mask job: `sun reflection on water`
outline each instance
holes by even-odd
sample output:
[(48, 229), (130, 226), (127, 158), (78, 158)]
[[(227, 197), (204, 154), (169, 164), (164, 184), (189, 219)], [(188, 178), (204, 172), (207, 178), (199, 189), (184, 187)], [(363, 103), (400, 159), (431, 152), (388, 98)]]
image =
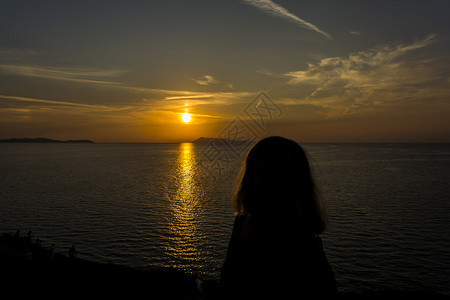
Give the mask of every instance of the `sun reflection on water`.
[(171, 215), (168, 224), (168, 230), (167, 243), (165, 251), (168, 256), (175, 267), (191, 272), (197, 270), (201, 265), (201, 258), (199, 246), (202, 238), (201, 225), (202, 205), (200, 199), (202, 194), (196, 174), (197, 170), (197, 165), (194, 147), (193, 143), (181, 143), (177, 161), (172, 172), (173, 176), (169, 184), (167, 193), (172, 214)]

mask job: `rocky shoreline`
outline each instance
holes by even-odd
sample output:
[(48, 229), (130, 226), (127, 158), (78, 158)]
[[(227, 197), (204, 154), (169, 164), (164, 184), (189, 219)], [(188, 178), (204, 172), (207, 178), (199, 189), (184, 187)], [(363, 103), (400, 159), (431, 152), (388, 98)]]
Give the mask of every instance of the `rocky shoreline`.
[(4, 293), (8, 291), (21, 295), (53, 294), (61, 296), (104, 296), (127, 296), (127, 299), (134, 295), (149, 294), (150, 298), (157, 299), (154, 295), (161, 295), (163, 299), (199, 299), (196, 287), (196, 278), (175, 269), (165, 268), (141, 270), (109, 263), (97, 263), (78, 258), (75, 254), (66, 256), (60, 253), (54, 253), (52, 249), (40, 245), (39, 240), (33, 241), (27, 237), (18, 237), (11, 234), (3, 234), (0, 238), (0, 256), (1, 288)]
[[(74, 252), (65, 255), (61, 253), (54, 253), (52, 247), (43, 247), (38, 239), (32, 241), (30, 237), (22, 237), (12, 234), (1, 234), (0, 239), (0, 267), (1, 277), (0, 286), (5, 296), (12, 292), (15, 296), (32, 296), (43, 295), (50, 298), (95, 296), (108, 297), (124, 297), (130, 299), (143, 297), (153, 299), (221, 299), (217, 283), (206, 281), (201, 290), (207, 293), (201, 294), (199, 287), (199, 281), (197, 277), (172, 268), (137, 269), (109, 263), (97, 263), (77, 258)], [(450, 297), (430, 292), (406, 291), (370, 291), (339, 293), (336, 299), (408, 299), (413, 297), (419, 299), (450, 299)]]

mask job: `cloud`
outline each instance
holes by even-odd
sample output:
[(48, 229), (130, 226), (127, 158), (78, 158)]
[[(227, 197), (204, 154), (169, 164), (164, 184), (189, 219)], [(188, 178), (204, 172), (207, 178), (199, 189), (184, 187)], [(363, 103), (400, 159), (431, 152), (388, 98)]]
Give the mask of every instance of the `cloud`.
[[(3, 99), (7, 99), (16, 101), (29, 102), (45, 104), (47, 104), (51, 106), (66, 106), (71, 107), (86, 108), (100, 110), (106, 110), (110, 111), (113, 110), (117, 110), (117, 109), (103, 105), (97, 105), (80, 103), (64, 101), (35, 98), (18, 96), (6, 95), (1, 95), (0, 93), (0, 98)], [(119, 110), (123, 110), (125, 108), (121, 107), (123, 108), (119, 108)]]
[[(178, 97), (186, 99), (191, 98), (203, 98), (205, 94), (191, 91), (175, 90), (169, 90), (153, 88), (134, 86), (118, 81), (113, 81), (109, 79), (118, 77), (128, 71), (122, 70), (105, 70), (85, 68), (78, 68), (43, 66), (11, 64), (0, 64), (0, 73), (11, 75), (40, 78), (54, 80), (58, 80), (81, 83), (95, 85), (100, 85), (108, 88), (119, 89), (134, 93), (143, 93), (147, 99), (152, 96), (158, 99), (168, 99), (171, 97)], [(217, 82), (211, 75), (206, 75), (194, 81), (201, 85), (209, 85)], [(21, 100), (17, 98), (16, 100)]]
[(304, 20), (300, 18), (274, 2), (269, 0), (241, 0), (250, 5), (252, 5), (260, 9), (269, 14), (274, 16), (283, 18), (287, 20), (300, 25), (321, 34), (328, 38), (332, 38), (329, 34), (320, 29), (315, 25)]
[(335, 57), (322, 59), (318, 64), (309, 64), (307, 70), (290, 72), (284, 75), (290, 77), (290, 84), (304, 83), (306, 81), (314, 81), (322, 83), (328, 83), (338, 80), (348, 81), (347, 86), (355, 85), (356, 83), (360, 84), (365, 80), (374, 80), (373, 76), (366, 77), (381, 68), (390, 68), (399, 64), (393, 60), (400, 57), (410, 51), (422, 48), (427, 46), (434, 42), (435, 36), (436, 35), (432, 34), (422, 41), (418, 41), (410, 45), (399, 45), (395, 46), (389, 45), (379, 46), (368, 50), (350, 54), (348, 58), (342, 57)]
[[(371, 49), (350, 54), (348, 57), (335, 57), (325, 58), (314, 64), (309, 64), (305, 70), (295, 71), (284, 74), (288, 79), (288, 84), (293, 85), (302, 84), (305, 89), (309, 87), (312, 90), (306, 98), (302, 99), (303, 102), (329, 108), (333, 115), (359, 113), (379, 107), (391, 105), (396, 101), (408, 98), (428, 97), (440, 93), (443, 85), (438, 82), (440, 77), (435, 75), (443, 69), (432, 59), (425, 59), (412, 61), (406, 56), (411, 52), (428, 46), (436, 41), (436, 35), (432, 34), (425, 38), (406, 45), (396, 44), (378, 46)], [(430, 87), (437, 86), (436, 90), (430, 91)]]
[(109, 85), (119, 85), (119, 83), (105, 80), (99, 80), (102, 78), (116, 76), (126, 72), (114, 70), (112, 71), (102, 71), (86, 69), (74, 68), (49, 67), (18, 65), (0, 65), (0, 71), (4, 73), (29, 77), (35, 77), (48, 79), (69, 81), (94, 84)]
[[(135, 86), (123, 82), (108, 80), (127, 72), (123, 70), (107, 70), (83, 68), (76, 68), (44, 66), (9, 64), (0, 64), (0, 73), (10, 75), (40, 78), (52, 80), (58, 80), (81, 83), (92, 85), (100, 85), (106, 88), (122, 90), (126, 92), (132, 93), (131, 98), (136, 99), (136, 95), (141, 95), (141, 99), (145, 99), (145, 106), (154, 105), (160, 101), (175, 100), (193, 101), (200, 102), (200, 100), (209, 100), (213, 102), (221, 101), (232, 98), (237, 101), (239, 97), (248, 95), (246, 93), (232, 92), (234, 93), (219, 92), (207, 93), (185, 90), (174, 90), (153, 88), (149, 87)], [(94, 108), (96, 105), (83, 104), (61, 101), (57, 101), (17, 96), (0, 95), (0, 98), (6, 98), (13, 100), (60, 105), (77, 106), (81, 106)], [(193, 79), (197, 84), (205, 86), (219, 82), (210, 75), (205, 75), (198, 79)], [(227, 87), (232, 90), (232, 85)], [(125, 97), (121, 102), (126, 101)]]
[(38, 51), (30, 49), (19, 49), (7, 48), (1, 47), (0, 50), (0, 57), (1, 57), (8, 60), (22, 58), (36, 56), (40, 54)]
[(117, 85), (118, 83), (110, 81), (100, 80), (101, 78), (117, 76), (126, 72), (122, 70), (97, 70), (78, 68), (69, 68), (41, 66), (14, 65), (10, 64), (2, 64), (0, 67), (0, 72), (29, 77), (34, 77), (58, 80), (72, 81), (86, 83), (110, 85)]
[(191, 79), (195, 82), (200, 85), (206, 86), (209, 85), (216, 83), (217, 83), (217, 79), (216, 81), (212, 76), (208, 75), (204, 75), (199, 79)]
[(212, 94), (207, 94), (199, 93), (197, 94), (190, 95), (176, 96), (171, 96), (165, 97), (165, 100), (191, 100), (206, 99), (210, 99), (214, 97), (214, 95)]

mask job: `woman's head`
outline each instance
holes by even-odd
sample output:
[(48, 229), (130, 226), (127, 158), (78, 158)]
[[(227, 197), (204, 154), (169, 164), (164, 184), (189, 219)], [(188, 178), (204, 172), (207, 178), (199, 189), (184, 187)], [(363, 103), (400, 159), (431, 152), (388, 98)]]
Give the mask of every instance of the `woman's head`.
[(286, 217), (298, 217), (300, 222), (315, 233), (321, 233), (325, 228), (325, 218), (319, 200), (306, 153), (299, 144), (292, 140), (277, 136), (271, 136), (263, 139), (254, 145), (248, 153), (245, 162), (245, 170), (235, 195), (234, 204), (238, 214), (258, 214), (262, 215), (277, 214), (282, 214)]

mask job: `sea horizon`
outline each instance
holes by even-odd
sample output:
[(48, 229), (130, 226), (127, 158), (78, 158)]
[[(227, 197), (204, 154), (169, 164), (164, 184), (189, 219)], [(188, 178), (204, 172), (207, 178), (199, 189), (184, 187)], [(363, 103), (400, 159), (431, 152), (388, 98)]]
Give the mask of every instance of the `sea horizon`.
[[(195, 143), (198, 139), (217, 140), (226, 140), (233, 141), (233, 140), (215, 137), (205, 137), (201, 136), (193, 140), (177, 141), (171, 141), (167, 142), (161, 141), (148, 142), (144, 141), (137, 141), (133, 142), (125, 141), (115, 141), (99, 142), (92, 139), (82, 138), (73, 139), (71, 138), (67, 139), (40, 137), (36, 137), (8, 138), (4, 138), (0, 139), (0, 142), (8, 140), (42, 139), (46, 139), (55, 141), (59, 142), (76, 141), (89, 141), (96, 144), (168, 144), (191, 143)], [(307, 141), (303, 142), (296, 140), (298, 142), (302, 144), (450, 144), (449, 141), (386, 141), (318, 141)], [(256, 139), (252, 141), (244, 140), (250, 142), (255, 142), (260, 139)], [(16, 143), (27, 143), (18, 141)], [(40, 143), (42, 142), (36, 141), (35, 143)], [(259, 138), (261, 139), (265, 137)]]
[[(0, 209), (0, 232), (33, 231), (34, 235), (47, 243), (55, 243), (57, 251), (65, 251), (74, 242), (81, 258), (101, 262), (110, 262), (134, 267), (157, 266), (170, 266), (217, 281), (226, 251), (233, 223), (234, 213), (231, 201), (236, 177), (244, 156), (230, 156), (234, 153), (225, 145), (220, 149), (231, 158), (226, 166), (215, 160), (207, 160), (207, 144), (177, 143), (97, 143), (93, 144), (65, 144), (55, 147), (51, 144), (11, 144), (0, 146), (0, 177), (2, 181)], [(325, 252), (333, 268), (341, 290), (381, 289), (395, 287), (429, 289), (450, 295), (450, 291), (443, 282), (450, 276), (449, 256), (450, 238), (448, 215), (450, 211), (448, 180), (450, 176), (450, 148), (448, 143), (416, 143), (412, 144), (386, 143), (305, 143), (320, 190), (328, 206), (329, 228), (322, 236)]]

